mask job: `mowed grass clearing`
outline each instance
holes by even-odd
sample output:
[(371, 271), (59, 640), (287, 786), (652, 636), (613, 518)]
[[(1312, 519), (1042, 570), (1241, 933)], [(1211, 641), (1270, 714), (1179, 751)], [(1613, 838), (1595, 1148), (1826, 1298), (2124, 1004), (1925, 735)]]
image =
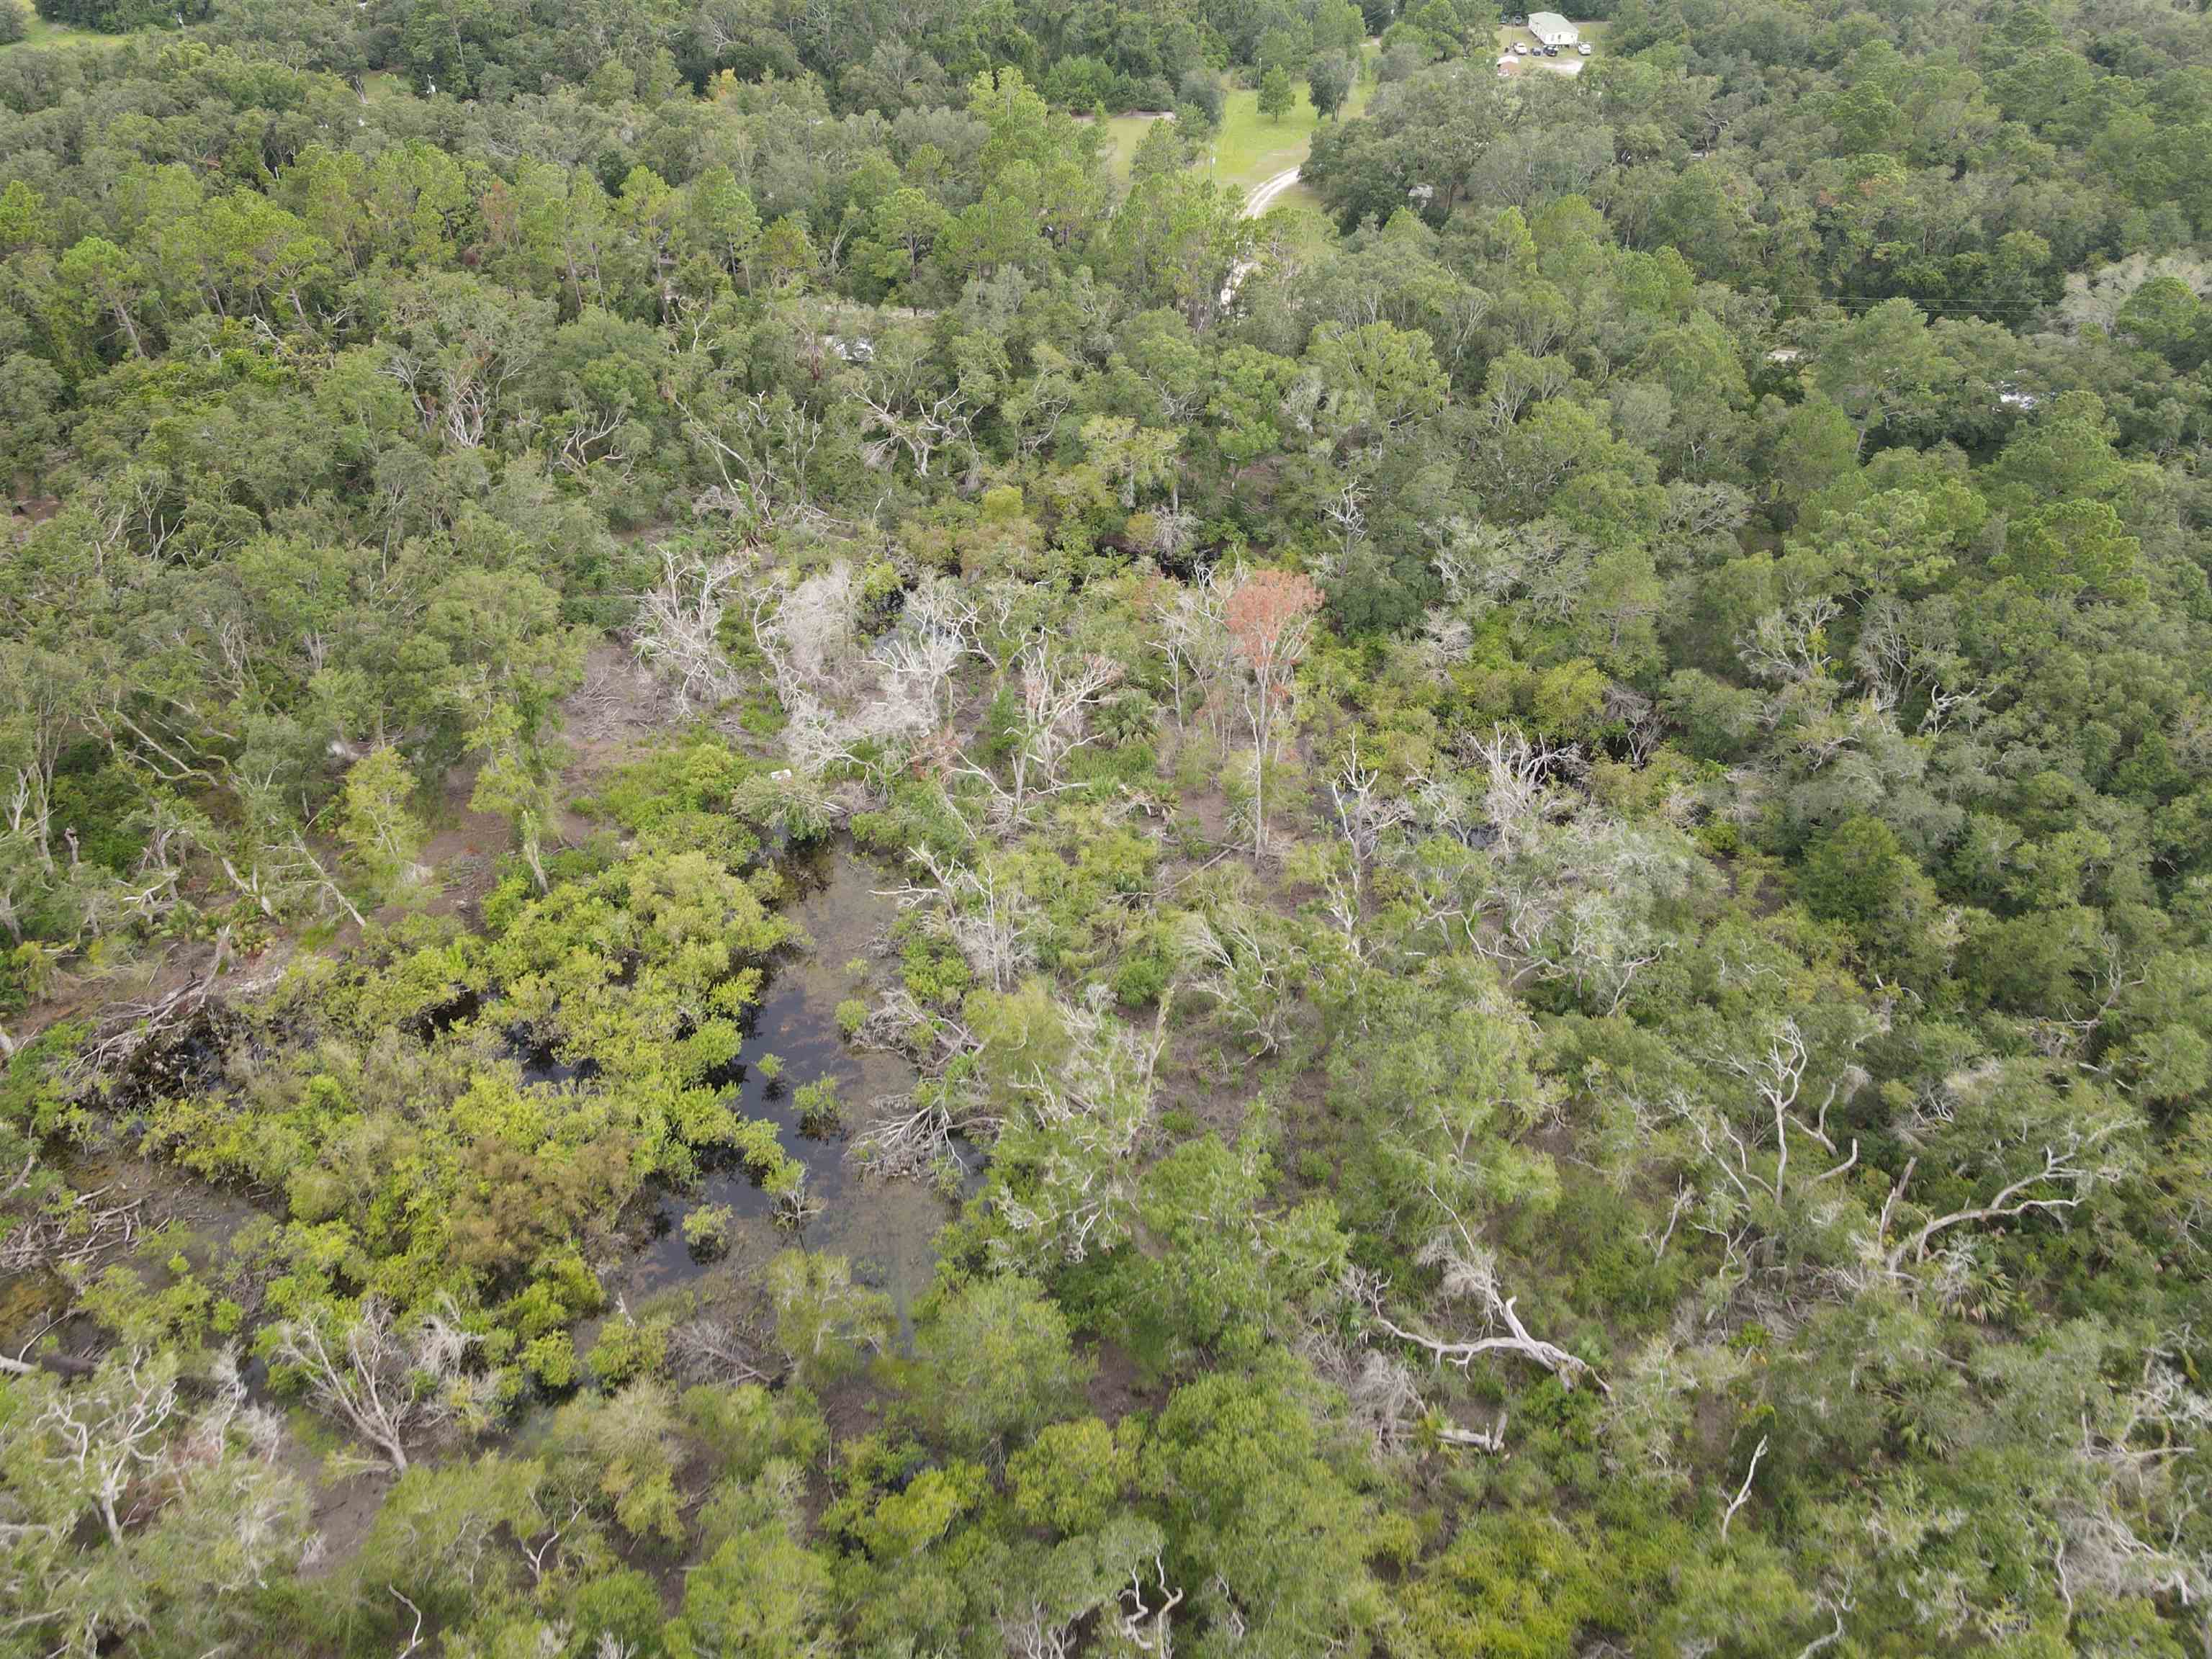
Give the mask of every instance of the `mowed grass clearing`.
[(1276, 196), (1269, 204), (1269, 214), (1285, 208), (1296, 208), (1308, 210), (1316, 213), (1326, 213), (1326, 205), (1318, 191), (1302, 180), (1291, 185)]
[[(1212, 149), (1214, 174), (1224, 183), (1237, 185), (1249, 191), (1287, 169), (1303, 164), (1321, 118), (1310, 102), (1306, 82), (1296, 82), (1293, 106), (1280, 120), (1269, 119), (1259, 112), (1257, 89), (1235, 88), (1227, 91), (1222, 126)], [(1355, 80), (1338, 118), (1352, 118), (1364, 111), (1375, 84), (1364, 77)], [(1363, 61), (1371, 54), (1372, 42), (1363, 47)]]
[(1117, 185), (1126, 185), (1129, 179), (1136, 148), (1152, 121), (1160, 118), (1155, 113), (1126, 113), (1108, 118), (1105, 122), (1105, 155), (1111, 175)]
[[(1195, 166), (1212, 168), (1214, 177), (1248, 191), (1304, 161), (1321, 118), (1310, 102), (1307, 83), (1299, 80), (1292, 108), (1280, 120), (1271, 120), (1259, 113), (1257, 89), (1231, 88), (1225, 91), (1223, 122), (1213, 143)], [(1137, 145), (1155, 114), (1126, 114), (1109, 118), (1105, 124), (1107, 162), (1116, 184), (1127, 184)], [(1372, 81), (1356, 79), (1338, 118), (1354, 118), (1364, 110), (1375, 88)], [(1313, 193), (1296, 185), (1277, 200), (1318, 203)], [(1370, 40), (1363, 46), (1363, 59), (1373, 57), (1376, 44)]]
[[(79, 45), (119, 38), (52, 21), (39, 16), (27, 4), (22, 7), (27, 28), (24, 39), (9, 45), (24, 46), (62, 46)], [(10, 0), (0, 0), (0, 4), (9, 4)]]

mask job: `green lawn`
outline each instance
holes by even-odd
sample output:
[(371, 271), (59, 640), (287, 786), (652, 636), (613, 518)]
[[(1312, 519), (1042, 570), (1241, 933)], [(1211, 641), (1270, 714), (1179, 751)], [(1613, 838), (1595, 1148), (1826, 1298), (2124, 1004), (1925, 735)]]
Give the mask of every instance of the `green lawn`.
[[(27, 4), (24, 6), (27, 27), (24, 40), (10, 44), (26, 46), (78, 45), (113, 38), (70, 26), (52, 22), (32, 13)], [(11, 0), (0, 0), (0, 4), (11, 3)]]
[(1304, 161), (1318, 120), (1301, 82), (1291, 112), (1279, 119), (1269, 119), (1259, 114), (1255, 89), (1231, 89), (1227, 93), (1223, 121), (1210, 155), (1215, 177), (1249, 190)]
[[(1294, 109), (1279, 121), (1267, 120), (1258, 112), (1256, 89), (1231, 88), (1226, 93), (1222, 128), (1214, 143), (1196, 165), (1212, 167), (1216, 177), (1249, 191), (1265, 180), (1303, 162), (1319, 118), (1309, 99), (1305, 84), (1299, 82)], [(1106, 120), (1108, 163), (1116, 184), (1126, 184), (1137, 146), (1153, 116), (1123, 114)], [(1372, 82), (1355, 81), (1341, 114), (1346, 119), (1361, 113), (1373, 91)], [(1296, 186), (1278, 200), (1317, 205), (1318, 198)], [(1369, 41), (1363, 55), (1372, 58), (1376, 43)]]
[[(1304, 161), (1320, 120), (1309, 99), (1305, 82), (1297, 84), (1294, 108), (1279, 120), (1270, 120), (1259, 113), (1256, 90), (1231, 88), (1227, 94), (1222, 125), (1212, 150), (1212, 164), (1218, 178), (1249, 190)], [(1340, 114), (1346, 119), (1361, 113), (1373, 90), (1372, 82), (1356, 80)], [(1363, 57), (1371, 54), (1372, 41), (1363, 51)]]
[(1157, 117), (1147, 114), (1125, 114), (1108, 118), (1105, 123), (1107, 137), (1106, 154), (1110, 172), (1117, 185), (1126, 185), (1133, 165), (1134, 151), (1145, 131)]

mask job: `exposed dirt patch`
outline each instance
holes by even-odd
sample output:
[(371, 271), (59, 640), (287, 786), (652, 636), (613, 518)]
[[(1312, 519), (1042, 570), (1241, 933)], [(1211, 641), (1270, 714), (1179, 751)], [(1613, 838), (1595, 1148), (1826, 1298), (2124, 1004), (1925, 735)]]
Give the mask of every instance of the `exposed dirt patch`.
[[(590, 793), (656, 736), (678, 724), (672, 704), (655, 680), (616, 642), (602, 640), (586, 653), (584, 684), (562, 706), (565, 759), (555, 793), (562, 804), (556, 830), (559, 845), (579, 846), (588, 841), (599, 827), (569, 803)], [(423, 848), (422, 861), (434, 873), (434, 889), (421, 907), (431, 915), (471, 915), (495, 883), (501, 860), (514, 849), (513, 830), (506, 817), (470, 806), (478, 768), (458, 767), (444, 781), (436, 827)], [(391, 921), (402, 913), (395, 907), (385, 918)]]
[(33, 527), (55, 516), (60, 507), (59, 499), (51, 496), (38, 496), (10, 500), (8, 522), (10, 532), (18, 538), (27, 535)]
[(63, 1157), (57, 1166), (76, 1196), (64, 1229), (48, 1237), (44, 1259), (30, 1268), (0, 1275), (0, 1350), (21, 1358), (33, 1345), (52, 1338), (60, 1353), (90, 1359), (106, 1342), (77, 1307), (76, 1284), (120, 1267), (132, 1271), (150, 1292), (175, 1281), (167, 1257), (181, 1253), (194, 1268), (252, 1304), (258, 1291), (224, 1279), (228, 1241), (268, 1212), (237, 1188), (212, 1186), (134, 1152), (118, 1151)]
[(283, 1460), (311, 1493), (310, 1528), (317, 1540), (302, 1565), (302, 1576), (311, 1578), (326, 1576), (353, 1560), (395, 1481), (383, 1473), (366, 1473), (333, 1482), (325, 1480), (321, 1458), (298, 1435), (285, 1436)]
[(1087, 1398), (1092, 1413), (1106, 1423), (1115, 1423), (1133, 1411), (1147, 1409), (1157, 1402), (1146, 1395), (1135, 1358), (1115, 1343), (1101, 1342), (1096, 1354), (1096, 1366), (1088, 1387)]
[(1194, 823), (1206, 842), (1216, 847), (1227, 847), (1230, 838), (1230, 810), (1225, 793), (1218, 789), (1182, 791), (1177, 801), (1179, 815)]
[(658, 680), (616, 641), (602, 640), (586, 655), (584, 683), (562, 705), (563, 732), (568, 753), (558, 790), (563, 801), (559, 826), (561, 839), (568, 845), (580, 844), (594, 832), (594, 823), (567, 803), (593, 793), (605, 777), (632, 760), (656, 736), (680, 724), (678, 711)]
[[(514, 847), (513, 831), (507, 819), (500, 814), (474, 810), (468, 805), (477, 780), (477, 767), (457, 768), (447, 778), (441, 791), (440, 823), (424, 845), (421, 860), (433, 873), (433, 886), (419, 907), (429, 915), (474, 915), (477, 906), (495, 883), (500, 859)], [(396, 908), (388, 912), (387, 920), (401, 913)]]
[(616, 641), (605, 639), (592, 647), (586, 659), (584, 683), (562, 705), (563, 728), (572, 757), (563, 781), (585, 781), (628, 757), (628, 751), (640, 741), (678, 722), (673, 704), (654, 677)]

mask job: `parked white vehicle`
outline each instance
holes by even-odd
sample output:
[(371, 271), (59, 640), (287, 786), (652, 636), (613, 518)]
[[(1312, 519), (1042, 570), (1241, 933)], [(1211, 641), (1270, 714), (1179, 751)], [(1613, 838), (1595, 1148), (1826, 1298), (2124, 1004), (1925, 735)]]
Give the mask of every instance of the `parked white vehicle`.
[(1591, 56), (1594, 49), (1589, 42), (1582, 42), (1577, 45), (1577, 49), (1578, 55), (1586, 58)]

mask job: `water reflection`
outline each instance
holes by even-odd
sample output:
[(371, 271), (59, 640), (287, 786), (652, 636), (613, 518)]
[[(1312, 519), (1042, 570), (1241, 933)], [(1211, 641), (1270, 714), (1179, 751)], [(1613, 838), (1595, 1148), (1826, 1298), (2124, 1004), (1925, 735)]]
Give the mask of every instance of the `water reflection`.
[[(848, 969), (848, 962), (870, 957), (896, 913), (895, 902), (877, 894), (888, 879), (850, 852), (838, 851), (796, 872), (806, 887), (785, 912), (812, 940), (812, 948), (778, 963), (749, 1030), (733, 1088), (739, 1115), (775, 1123), (782, 1148), (805, 1168), (808, 1197), (819, 1209), (799, 1235), (776, 1225), (771, 1196), (733, 1162), (712, 1169), (696, 1191), (666, 1195), (654, 1220), (654, 1235), (623, 1276), (624, 1294), (633, 1297), (686, 1283), (725, 1263), (743, 1272), (793, 1244), (851, 1258), (857, 1279), (891, 1295), (904, 1328), (912, 1299), (926, 1289), (935, 1261), (934, 1236), (953, 1212), (949, 1203), (912, 1182), (870, 1179), (851, 1167), (842, 1137), (810, 1135), (802, 1129), (794, 1098), (799, 1088), (824, 1077), (835, 1079), (849, 1121), (862, 1121), (871, 1101), (912, 1088), (917, 1073), (901, 1055), (854, 1049), (841, 1039), (835, 1013), (840, 1002), (870, 993)], [(726, 1256), (711, 1262), (696, 1260), (682, 1233), (684, 1217), (703, 1206), (725, 1206), (733, 1215)], [(771, 1053), (784, 1062), (774, 1083), (763, 1077), (757, 1061)]]

